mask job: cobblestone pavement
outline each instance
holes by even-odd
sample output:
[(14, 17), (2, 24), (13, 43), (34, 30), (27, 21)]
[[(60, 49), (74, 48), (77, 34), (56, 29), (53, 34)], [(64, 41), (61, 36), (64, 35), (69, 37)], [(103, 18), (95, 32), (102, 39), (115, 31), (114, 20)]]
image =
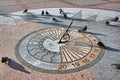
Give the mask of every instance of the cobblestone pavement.
[[(13, 20), (9, 19), (8, 20), (8, 22), (1, 21), (6, 18), (4, 17), (1, 17), (7, 14), (5, 13), (10, 13), (20, 11), (22, 11), (27, 8), (32, 10), (33, 9), (52, 8), (88, 8), (97, 9), (108, 10), (113, 11), (120, 12), (120, 0), (0, 0), (0, 23), (3, 23), (1, 24), (0, 25), (0, 60), (2, 56), (7, 56), (11, 59), (10, 63), (12, 64), (8, 65), (7, 65), (0, 63), (0, 80), (119, 80), (120, 76), (119, 78), (120, 74), (119, 71), (114, 70), (110, 65), (113, 63), (120, 63), (120, 58), (118, 58), (120, 51), (120, 46), (118, 45), (120, 41), (120, 38), (118, 38), (120, 33), (120, 26), (117, 27), (115, 26), (108, 28), (107, 26), (107, 30), (102, 27), (103, 28), (97, 28), (98, 30), (101, 29), (101, 31), (99, 31), (102, 35), (103, 31), (102, 33), (103, 30), (107, 36), (108, 35), (107, 39), (105, 36), (100, 36), (105, 44), (107, 44), (107, 46), (113, 46), (107, 48), (109, 49), (104, 52), (107, 53), (99, 63), (100, 64), (98, 64), (94, 66), (89, 69), (83, 70), (78, 72), (66, 74), (48, 74), (35, 71), (21, 64), (18, 60), (15, 55), (15, 47), (19, 40), (25, 36), (26, 35), (34, 31), (44, 28), (42, 24), (38, 24), (33, 22), (24, 21), (20, 19), (13, 18)], [(92, 30), (96, 32), (94, 33), (97, 33), (96, 29), (94, 29)], [(114, 48), (118, 48), (119, 49), (114, 49)], [(8, 18), (10, 17), (5, 16)], [(111, 59), (111, 60), (109, 59), (110, 57)]]
[(26, 8), (33, 9), (46, 8), (50, 7), (48, 8), (54, 8), (59, 7), (57, 8), (62, 7), (68, 7), (72, 8), (70, 7), (85, 8), (90, 8), (101, 9), (112, 10), (116, 11), (120, 11), (120, 1), (118, 0), (85, 0), (87, 1), (81, 0), (74, 0), (76, 1), (72, 0), (33, 0), (35, 1), (31, 0), (0, 0), (0, 13), (6, 13), (18, 11), (22, 10)]

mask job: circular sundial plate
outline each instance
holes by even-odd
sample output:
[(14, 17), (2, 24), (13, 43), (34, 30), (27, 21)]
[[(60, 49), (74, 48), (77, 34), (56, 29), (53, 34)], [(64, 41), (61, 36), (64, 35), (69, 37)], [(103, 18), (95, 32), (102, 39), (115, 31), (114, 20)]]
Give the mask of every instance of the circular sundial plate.
[(100, 58), (102, 54), (103, 49), (101, 48), (97, 45), (98, 41), (99, 40), (95, 37), (89, 34), (84, 33), (80, 33), (75, 29), (71, 29), (70, 34), (69, 32), (70, 38), (71, 39), (67, 42), (63, 43), (58, 43), (65, 30), (64, 28), (47, 28), (36, 31), (26, 36), (18, 42), (18, 43), (15, 50), (16, 50), (16, 55), (19, 60), (25, 65), (29, 67), (38, 71), (49, 73), (66, 73), (73, 72), (85, 69), (91, 66), (97, 62)]

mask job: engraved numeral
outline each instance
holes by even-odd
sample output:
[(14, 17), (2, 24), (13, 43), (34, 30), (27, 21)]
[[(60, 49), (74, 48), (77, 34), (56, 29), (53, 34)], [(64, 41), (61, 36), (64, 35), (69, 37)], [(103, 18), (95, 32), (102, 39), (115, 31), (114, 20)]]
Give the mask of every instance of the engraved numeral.
[(93, 54), (91, 54), (90, 57), (93, 58), (96, 56)]
[(97, 40), (95, 39), (92, 40), (95, 42), (97, 42)]
[(80, 66), (80, 65), (77, 61), (76, 63), (72, 63), (73, 66), (76, 67)]
[(100, 50), (98, 49), (94, 49), (94, 52), (98, 52)]
[(67, 67), (67, 65), (58, 65), (59, 69), (66, 69)]
[(87, 59), (83, 59), (85, 60), (82, 60), (82, 62), (86, 63), (91, 61)]

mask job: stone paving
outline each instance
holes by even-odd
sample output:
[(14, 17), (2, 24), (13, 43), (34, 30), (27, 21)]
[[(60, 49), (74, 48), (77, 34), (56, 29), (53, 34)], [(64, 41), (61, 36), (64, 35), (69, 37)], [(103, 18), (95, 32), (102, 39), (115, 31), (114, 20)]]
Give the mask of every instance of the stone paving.
[[(34, 31), (39, 30), (45, 27), (46, 27), (46, 25), (35, 23), (32, 21), (27, 21), (13, 17), (11, 18), (7, 16), (5, 16), (6, 14), (4, 13), (10, 13), (24, 10), (26, 8), (33, 9), (52, 8), (58, 8), (62, 7), (62, 8), (66, 7), (73, 8), (86, 8), (101, 9), (113, 11), (118, 12), (120, 12), (120, 1), (118, 0), (91, 0), (93, 1), (88, 0), (84, 1), (84, 0), (59, 0), (0, 0), (0, 46), (0, 58), (4, 56), (9, 56), (7, 57), (11, 58), (11, 64), (7, 65), (0, 63), (0, 80), (120, 80), (120, 74), (118, 70), (114, 69), (111, 66), (111, 64), (116, 63), (120, 63), (120, 57), (119, 59), (120, 53), (120, 44), (119, 46), (120, 39), (119, 34), (120, 36), (120, 22), (114, 23), (116, 22), (113, 22), (111, 23), (116, 25), (107, 26), (101, 22), (95, 23), (90, 23), (89, 27), (88, 32), (94, 35), (95, 35), (103, 41), (107, 48), (106, 48), (104, 57), (94, 66), (88, 69), (73, 73), (65, 74), (48, 74), (35, 71), (21, 64), (18, 60), (15, 55), (15, 48), (18, 41), (26, 35)], [(98, 27), (94, 28), (94, 26), (96, 26)], [(77, 25), (79, 25), (78, 22)], [(92, 26), (93, 24), (95, 25), (93, 26)]]

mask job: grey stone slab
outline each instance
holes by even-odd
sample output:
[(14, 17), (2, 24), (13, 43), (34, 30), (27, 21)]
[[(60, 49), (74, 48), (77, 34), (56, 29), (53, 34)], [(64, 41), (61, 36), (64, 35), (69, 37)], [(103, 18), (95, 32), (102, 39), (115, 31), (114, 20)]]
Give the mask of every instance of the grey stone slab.
[(39, 45), (35, 46), (37, 45), (29, 45), (28, 48), (29, 51), (31, 51), (35, 49), (39, 49)]
[(38, 59), (41, 59), (42, 60), (45, 54), (46, 56), (47, 54), (47, 52), (43, 51), (36, 53), (36, 55), (34, 57)]
[(61, 61), (61, 56), (58, 52), (58, 54), (54, 53), (56, 54), (51, 58), (53, 63), (60, 63)]
[(44, 55), (42, 60), (48, 62), (52, 62), (52, 58), (55, 54), (48, 52), (47, 55)]
[(40, 52), (41, 52), (39, 48), (38, 49), (34, 48), (35, 49), (29, 50), (30, 54), (34, 56), (35, 55)]

